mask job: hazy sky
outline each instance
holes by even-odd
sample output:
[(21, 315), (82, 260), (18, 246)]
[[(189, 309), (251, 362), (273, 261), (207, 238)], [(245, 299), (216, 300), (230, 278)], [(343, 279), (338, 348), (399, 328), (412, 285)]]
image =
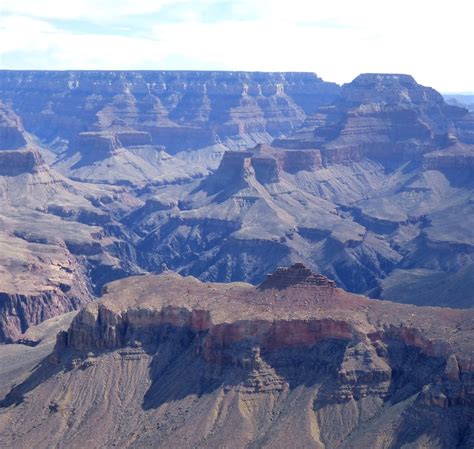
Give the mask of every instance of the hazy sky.
[(385, 72), (410, 73), (421, 83), (443, 91), (474, 91), (474, 0), (468, 0), (255, 0), (27, 0), (0, 0), (0, 68), (23, 69), (181, 69), (286, 71), (309, 71), (318, 73), (323, 79), (342, 83), (351, 81), (357, 74), (364, 72)]

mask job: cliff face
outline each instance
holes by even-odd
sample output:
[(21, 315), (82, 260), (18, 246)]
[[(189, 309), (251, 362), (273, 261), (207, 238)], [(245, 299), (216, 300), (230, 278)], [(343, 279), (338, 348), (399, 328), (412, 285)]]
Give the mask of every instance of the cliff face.
[[(0, 97), (12, 103), (15, 110), (22, 116), (26, 129), (47, 140), (59, 137), (69, 143), (69, 148), (75, 148), (79, 132), (118, 129), (145, 132), (151, 137), (151, 143), (165, 146), (168, 152), (208, 146), (220, 141), (238, 147), (270, 140), (274, 136), (285, 134), (301, 124), (306, 114), (311, 113), (320, 105), (329, 103), (338, 95), (339, 87), (332, 83), (325, 83), (314, 74), (306, 73), (195, 72), (105, 72), (82, 71), (78, 72), (27, 72), (5, 71), (0, 73)], [(22, 100), (26, 92), (28, 96), (28, 102)]]
[[(276, 271), (260, 288), (244, 284), (208, 284), (170, 274), (130, 278), (109, 285), (103, 301), (88, 305), (73, 321), (67, 333), (60, 333), (54, 353), (24, 382), (13, 389), (0, 404), (4, 419), (0, 421), (1, 442), (11, 445), (47, 447), (57, 443), (76, 448), (82, 445), (133, 447), (226, 447), (286, 447), (290, 442), (299, 447), (344, 448), (365, 447), (382, 448), (389, 444), (423, 444), (428, 440), (431, 448), (468, 447), (473, 436), (468, 413), (473, 404), (472, 389), (474, 366), (468, 351), (472, 312), (421, 308), (376, 301), (343, 292), (322, 276), (309, 272), (302, 264)], [(69, 426), (57, 426), (65, 420)]]
[(15, 150), (22, 147), (27, 143), (22, 133), (22, 127), (21, 122), (17, 116), (8, 108), (0, 102), (0, 150)]
[(21, 121), (17, 115), (9, 108), (0, 102), (0, 175), (15, 176), (24, 173), (32, 173), (38, 170), (43, 162), (39, 152), (33, 148), (27, 148), (27, 141)]
[(454, 144), (442, 150), (434, 151), (425, 155), (423, 159), (423, 169), (426, 170), (453, 171), (464, 172), (462, 171), (471, 172), (474, 170), (474, 145), (470, 145), (457, 143)]
[[(339, 94), (339, 85), (324, 82), (314, 74), (304, 73), (194, 72), (110, 72), (104, 71), (46, 72), (0, 71), (0, 99), (9, 103), (21, 118), (27, 131), (32, 133), (59, 155), (54, 168), (67, 176), (87, 182), (142, 186), (150, 182), (158, 184), (186, 182), (207, 173), (206, 168), (169, 157), (179, 151), (219, 146), (238, 150), (288, 134), (302, 124), (308, 114), (313, 112), (317, 107), (331, 102)], [(4, 134), (10, 148), (18, 136)], [(168, 154), (165, 163), (157, 163), (163, 150)], [(11, 133), (13, 128), (3, 127), (0, 132)]]
[(29, 295), (0, 292), (0, 342), (5, 343), (10, 343), (18, 340), (23, 333), (29, 328), (46, 320), (77, 309), (92, 299), (87, 290), (80, 292), (71, 290), (71, 285), (67, 284), (62, 284), (55, 288), (51, 288), (47, 291)]
[(30, 149), (23, 150), (7, 151), (5, 150), (0, 152), (0, 176), (16, 176), (25, 173), (33, 174), (40, 170), (43, 163), (43, 161), (40, 155), (37, 151)]

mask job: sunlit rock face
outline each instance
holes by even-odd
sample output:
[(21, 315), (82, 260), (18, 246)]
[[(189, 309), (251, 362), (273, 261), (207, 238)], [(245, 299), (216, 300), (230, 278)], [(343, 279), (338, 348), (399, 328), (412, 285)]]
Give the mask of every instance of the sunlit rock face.
[[(40, 448), (64, 443), (73, 448), (83, 447), (85, 437), (96, 447), (153, 447), (212, 448), (287, 447), (290, 440), (295, 447), (354, 448), (384, 448), (388, 444), (424, 444), (427, 440), (434, 449), (460, 446), (470, 439), (469, 422), (472, 405), (473, 364), (468, 341), (473, 312), (423, 308), (373, 300), (337, 289), (331, 281), (300, 264), (280, 268), (258, 287), (243, 283), (213, 284), (165, 271), (160, 275), (132, 277), (109, 284), (102, 299), (86, 306), (73, 320), (67, 331), (59, 333), (53, 353), (1, 400), (0, 434), (8, 447), (28, 447), (42, 435)], [(56, 425), (66, 418), (70, 426)]]

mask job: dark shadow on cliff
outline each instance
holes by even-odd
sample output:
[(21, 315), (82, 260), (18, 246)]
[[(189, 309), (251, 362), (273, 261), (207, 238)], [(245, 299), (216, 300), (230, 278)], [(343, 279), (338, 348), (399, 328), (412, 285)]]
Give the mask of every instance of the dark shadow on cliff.
[(145, 410), (157, 408), (168, 402), (180, 400), (190, 395), (202, 396), (221, 388), (230, 389), (240, 386), (259, 392), (259, 386), (252, 381), (264, 371), (267, 377), (270, 370), (274, 383), (288, 384), (291, 390), (301, 385), (312, 386), (331, 376), (335, 376), (344, 354), (348, 341), (329, 339), (309, 347), (291, 348), (269, 351), (260, 354), (251, 340), (232, 345), (219, 351), (219, 360), (207, 362), (200, 353), (200, 336), (194, 342), (180, 352), (173, 346), (167, 345), (157, 351), (150, 366), (150, 376), (153, 382), (144, 397), (143, 406)]
[(436, 381), (444, 373), (446, 362), (443, 358), (430, 356), (423, 353), (420, 349), (413, 346), (407, 346), (400, 340), (393, 338), (386, 341), (388, 352), (385, 356), (392, 369), (389, 400), (393, 404), (400, 402), (421, 391), (423, 386)]
[(432, 441), (436, 441), (441, 443), (440, 447), (447, 449), (471, 449), (474, 441), (474, 435), (472, 425), (465, 410), (458, 406), (446, 408), (438, 407), (430, 407), (416, 402), (409, 406), (402, 414), (402, 418), (394, 434), (396, 437), (388, 449), (397, 449), (407, 447), (415, 447), (428, 436)]

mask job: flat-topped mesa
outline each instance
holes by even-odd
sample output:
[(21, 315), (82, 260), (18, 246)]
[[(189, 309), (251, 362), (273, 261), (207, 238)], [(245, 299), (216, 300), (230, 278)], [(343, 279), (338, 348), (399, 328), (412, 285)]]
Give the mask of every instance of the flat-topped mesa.
[(219, 166), (215, 172), (207, 178), (202, 181), (201, 187), (211, 192), (216, 192), (230, 186), (236, 186), (243, 182), (246, 174), (250, 166), (250, 158), (253, 154), (250, 152), (242, 152), (226, 151), (224, 154)]
[(284, 171), (293, 174), (303, 170), (312, 171), (322, 168), (321, 154), (319, 150), (285, 150), (273, 148), (266, 145), (264, 146), (259, 145), (248, 151), (229, 151), (225, 152), (222, 160), (217, 170), (209, 179), (204, 181), (204, 184), (212, 185), (216, 188), (226, 188), (239, 182), (243, 182), (246, 176), (253, 173), (257, 181), (262, 184), (274, 183), (280, 181), (281, 172)]
[(203, 185), (210, 187), (212, 186), (211, 190), (227, 188), (230, 186), (236, 186), (244, 182), (246, 177), (254, 175), (257, 181), (262, 184), (277, 182), (280, 180), (280, 172), (283, 167), (284, 158), (282, 159), (279, 154), (269, 151), (261, 151), (256, 147), (247, 151), (226, 151), (217, 170), (207, 179), (203, 181)]
[(440, 105), (444, 103), (442, 95), (433, 89), (418, 84), (411, 75), (401, 74), (366, 73), (358, 76), (351, 82), (343, 85), (341, 91), (342, 102), (349, 103), (354, 105), (359, 104), (382, 103), (389, 104), (402, 104), (411, 103), (418, 104), (427, 103), (436, 103)]
[(37, 173), (43, 165), (43, 161), (39, 153), (33, 149), (19, 149), (21, 150), (5, 151), (0, 151), (0, 176), (16, 176), (25, 173)]
[(84, 154), (90, 155), (99, 160), (113, 155), (120, 145), (116, 137), (113, 133), (93, 132), (83, 132), (78, 135), (77, 142), (77, 147), (80, 152)]
[[(322, 159), (320, 150), (313, 148), (309, 149), (303, 148), (297, 148), (291, 149), (274, 147), (267, 144), (259, 144), (251, 150), (259, 155), (276, 158), (278, 171), (282, 170), (288, 173), (294, 174), (300, 171), (312, 171), (320, 169), (323, 167)], [(252, 165), (256, 165), (253, 161)]]
[(314, 286), (332, 288), (336, 288), (336, 284), (335, 282), (320, 274), (315, 273), (310, 269), (301, 263), (296, 263), (289, 267), (278, 267), (274, 273), (267, 275), (267, 279), (259, 286), (259, 289), (285, 289), (291, 287), (310, 287)]

